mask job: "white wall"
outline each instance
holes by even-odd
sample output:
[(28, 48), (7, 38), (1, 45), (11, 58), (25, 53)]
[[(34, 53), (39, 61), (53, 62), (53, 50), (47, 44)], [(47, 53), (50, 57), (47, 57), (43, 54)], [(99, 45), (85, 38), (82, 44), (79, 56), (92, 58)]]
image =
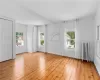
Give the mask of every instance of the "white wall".
[[(72, 57), (81, 58), (81, 44), (83, 41), (90, 42), (90, 50), (89, 57), (90, 55), (90, 60), (93, 61), (95, 50), (95, 27), (94, 28), (95, 22), (94, 15), (90, 15), (92, 16), (88, 16), (84, 18), (78, 20), (77, 25), (75, 21), (76, 20), (70, 21), (69, 21), (66, 23), (51, 24), (46, 27), (46, 36), (47, 42), (46, 44), (47, 48), (47, 52), (55, 53), (55, 54), (67, 56)], [(77, 48), (74, 49), (70, 49), (70, 50), (65, 48), (64, 41), (64, 33), (65, 29), (71, 30), (75, 30), (76, 43), (75, 47)], [(56, 35), (52, 41), (52, 35), (55, 34), (57, 33), (57, 37)]]
[[(97, 70), (100, 76), (100, 57), (99, 56), (100, 56), (100, 53), (97, 53), (97, 44), (98, 44), (98, 42), (100, 42), (100, 41), (98, 41), (96, 40), (96, 52), (95, 53), (94, 63), (95, 63)], [(100, 6), (98, 8), (95, 19), (96, 19), (96, 25), (95, 25), (95, 29), (97, 29), (97, 26), (100, 26)], [(96, 38), (95, 38), (96, 39)], [(98, 55), (97, 55), (98, 54)]]
[(33, 38), (34, 36), (33, 41), (34, 41), (33, 44), (33, 49), (34, 47), (33, 51), (35, 52), (38, 51), (38, 27), (36, 26), (34, 26), (34, 33)]
[(89, 57), (90, 55), (89, 60), (92, 60), (93, 62), (95, 51), (95, 21), (94, 16), (87, 16), (86, 18), (80, 19), (77, 21), (75, 30), (76, 32), (76, 51), (75, 49), (76, 53), (75, 51), (76, 54), (75, 54), (77, 58), (80, 58), (81, 56), (81, 52), (82, 42), (89, 42), (90, 46), (89, 44)]
[(28, 25), (27, 30), (27, 51), (29, 52), (33, 52), (34, 48), (33, 46), (34, 44), (33, 45), (34, 39), (34, 26), (32, 25)]
[(65, 42), (64, 37), (65, 29), (72, 30), (74, 30), (74, 24), (73, 23), (75, 22), (71, 21), (68, 21), (70, 22), (64, 23), (52, 24), (47, 26), (47, 34), (46, 32), (47, 36), (47, 52), (55, 53), (55, 54), (67, 56), (72, 57), (74, 57), (75, 51), (74, 49), (67, 49), (66, 45), (64, 44)]
[[(59, 45), (61, 45), (60, 41), (61, 43), (60, 38), (60, 26), (61, 28), (60, 24), (51, 24), (47, 26), (47, 34), (46, 32), (47, 36), (46, 35), (47, 43), (47, 52), (49, 52), (61, 55), (61, 46)], [(54, 35), (57, 34), (56, 36)]]
[(64, 42), (65, 41), (64, 38), (65, 29), (72, 30), (76, 29), (74, 28), (74, 24), (73, 23), (75, 22), (71, 21), (68, 21), (70, 22), (66, 23), (52, 24), (47, 26), (46, 29), (47, 32), (46, 33), (47, 37), (46, 35), (47, 42), (46, 47), (47, 45), (47, 52), (55, 53), (55, 54), (67, 56), (72, 57), (74, 57), (75, 51), (74, 49), (70, 49), (70, 50), (65, 47)]
[(16, 54), (23, 53), (23, 52), (27, 52), (27, 25), (23, 25), (23, 24), (16, 23), (16, 32), (23, 32), (24, 44), (24, 46), (16, 46)]

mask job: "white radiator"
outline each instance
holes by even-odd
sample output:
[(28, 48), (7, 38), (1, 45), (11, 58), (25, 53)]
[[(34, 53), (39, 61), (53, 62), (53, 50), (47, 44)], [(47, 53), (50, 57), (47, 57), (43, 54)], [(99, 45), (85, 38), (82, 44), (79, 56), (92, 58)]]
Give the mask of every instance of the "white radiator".
[(82, 60), (86, 60), (89, 61), (89, 42), (82, 42)]

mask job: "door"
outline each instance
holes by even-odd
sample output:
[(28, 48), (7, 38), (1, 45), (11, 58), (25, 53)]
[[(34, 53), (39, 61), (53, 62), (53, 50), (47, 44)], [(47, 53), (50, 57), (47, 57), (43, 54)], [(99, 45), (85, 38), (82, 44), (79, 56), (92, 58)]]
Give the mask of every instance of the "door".
[(0, 38), (1, 43), (0, 41), (1, 47), (0, 45), (1, 49), (0, 51), (1, 53), (0, 52), (1, 56), (1, 61), (3, 61), (7, 60), (12, 59), (13, 54), (12, 56), (13, 52), (13, 25), (12, 21), (11, 21), (4, 19), (0, 19), (0, 27), (1, 31), (0, 29), (1, 33), (0, 31), (1, 35), (0, 36), (1, 40)]

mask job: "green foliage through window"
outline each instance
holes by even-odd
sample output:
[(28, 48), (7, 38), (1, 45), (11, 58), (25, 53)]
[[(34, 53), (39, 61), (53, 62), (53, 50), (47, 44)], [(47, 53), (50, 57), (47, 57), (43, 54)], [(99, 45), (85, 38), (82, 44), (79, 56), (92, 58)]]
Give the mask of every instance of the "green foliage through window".
[(24, 44), (23, 36), (23, 32), (16, 32), (16, 46), (23, 46)]
[(71, 31), (73, 32), (66, 32), (66, 33), (70, 38), (71, 39), (75, 39), (75, 32)]
[(73, 49), (74, 47), (75, 49), (75, 32), (73, 31), (69, 31), (67, 32), (66, 33), (66, 40), (67, 48)]
[(41, 42), (41, 45), (44, 45), (44, 40), (39, 41)]
[(40, 33), (40, 45), (42, 45), (43, 47), (44, 43), (44, 33)]

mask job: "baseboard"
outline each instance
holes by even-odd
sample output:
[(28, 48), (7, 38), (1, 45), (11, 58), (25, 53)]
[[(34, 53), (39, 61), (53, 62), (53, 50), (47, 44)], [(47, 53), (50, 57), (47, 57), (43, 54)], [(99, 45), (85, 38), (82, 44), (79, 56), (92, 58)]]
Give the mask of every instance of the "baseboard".
[(50, 54), (63, 57), (66, 58), (70, 58), (78, 60), (82, 60), (80, 59), (79, 59), (71, 57), (61, 55), (50, 52), (45, 52), (48, 54)]
[[(82, 60), (82, 59), (78, 58), (70, 57), (57, 54), (56, 54), (52, 52), (45, 52), (41, 51), (38, 51), (34, 52), (26, 52), (16, 54), (19, 55), (25, 53), (35, 53), (40, 52), (41, 53), (50, 54), (58, 56), (61, 56), (66, 58), (70, 58), (78, 60)], [(85, 60), (83, 60), (83, 61), (87, 61)], [(91, 62), (93, 61), (88, 61)]]
[(96, 71), (99, 75), (100, 77), (100, 73), (95, 63), (94, 63)]
[(35, 52), (47, 53), (49, 52), (37, 51)]
[(22, 52), (20, 53), (15, 54), (17, 55), (25, 53), (30, 53), (28, 52)]
[(98, 63), (97, 58), (94, 60), (95, 69), (96, 67), (97, 72), (99, 75), (100, 77), (100, 64)]

